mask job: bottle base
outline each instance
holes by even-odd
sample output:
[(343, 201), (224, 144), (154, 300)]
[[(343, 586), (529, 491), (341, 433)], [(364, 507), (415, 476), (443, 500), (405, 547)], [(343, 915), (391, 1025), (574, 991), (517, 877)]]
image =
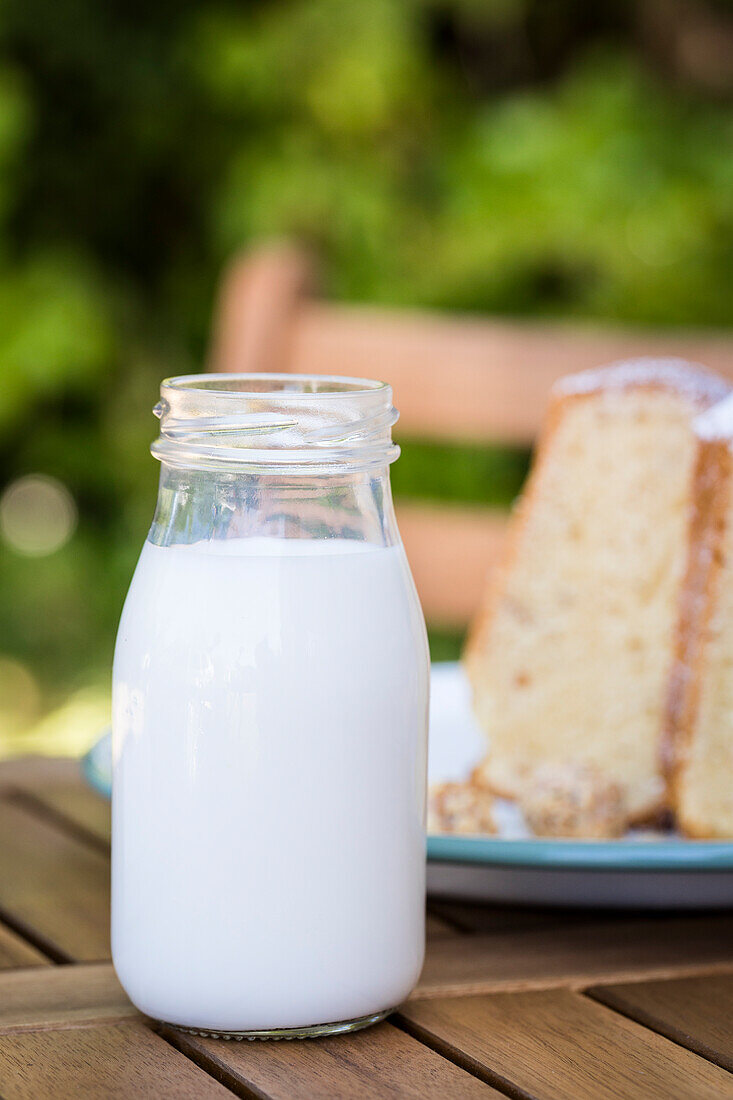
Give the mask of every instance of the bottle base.
[(285, 1040), (315, 1038), (351, 1033), (373, 1025), (383, 1020), (393, 1012), (394, 1007), (377, 1013), (349, 1020), (302, 1027), (256, 1030), (232, 1031), (188, 1027), (160, 1021), (165, 1026), (180, 1032), (203, 1037), (237, 1041), (272, 1040)]

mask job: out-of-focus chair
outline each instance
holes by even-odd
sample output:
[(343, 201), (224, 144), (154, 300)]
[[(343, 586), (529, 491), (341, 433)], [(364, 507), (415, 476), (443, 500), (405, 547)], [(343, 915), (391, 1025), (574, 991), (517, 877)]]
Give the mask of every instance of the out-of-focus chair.
[[(379, 378), (393, 385), (396, 406), (400, 411), (399, 436), (450, 442), (531, 444), (541, 421), (551, 384), (562, 374), (628, 357), (674, 355), (697, 361), (733, 379), (733, 339), (720, 334), (634, 331), (587, 326), (513, 322), (330, 303), (316, 298), (316, 268), (306, 252), (278, 242), (238, 256), (225, 272), (216, 308), (209, 368), (215, 371), (317, 373)], [(453, 629), (464, 626), (477, 606), (488, 572), (502, 554), (507, 514), (492, 508), (399, 502), (399, 525), (428, 622)]]

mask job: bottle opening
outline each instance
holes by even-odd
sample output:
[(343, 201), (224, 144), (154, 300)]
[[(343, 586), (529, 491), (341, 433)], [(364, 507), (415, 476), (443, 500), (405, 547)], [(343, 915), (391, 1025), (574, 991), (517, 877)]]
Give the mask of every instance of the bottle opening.
[(294, 395), (323, 397), (330, 396), (338, 397), (347, 394), (370, 394), (390, 388), (386, 383), (370, 379), (320, 375), (303, 375), (288, 373), (210, 373), (212, 374), (180, 376), (164, 380), (160, 388), (169, 386), (178, 390), (191, 390), (229, 394), (237, 398), (248, 396), (255, 398), (267, 395), (275, 401), (280, 395), (288, 397)]
[(260, 374), (218, 374), (179, 376), (162, 381), (160, 401), (153, 411), (161, 421), (160, 435), (151, 448), (154, 456), (169, 465), (209, 467), (244, 465), (272, 472), (287, 467), (289, 471), (313, 474), (382, 466), (398, 458), (399, 450), (392, 441), (391, 430), (399, 415), (392, 405), (392, 388), (384, 382), (344, 377), (264, 373)]

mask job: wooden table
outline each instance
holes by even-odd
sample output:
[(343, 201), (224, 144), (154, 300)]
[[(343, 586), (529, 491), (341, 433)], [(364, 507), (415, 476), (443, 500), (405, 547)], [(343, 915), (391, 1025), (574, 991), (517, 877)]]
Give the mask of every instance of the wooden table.
[(5, 1100), (100, 1097), (207, 1098), (211, 1097), (344, 1098), (501, 1096), (558, 1100), (733, 1098), (733, 914), (667, 915), (512, 909), (430, 901), (427, 960), (417, 991), (390, 1021), (349, 1037), (275, 1043), (210, 1041), (159, 1027), (136, 1012), (117, 983), (109, 958), (109, 813), (107, 804), (84, 786), (74, 762), (40, 759), (0, 764), (0, 1096)]

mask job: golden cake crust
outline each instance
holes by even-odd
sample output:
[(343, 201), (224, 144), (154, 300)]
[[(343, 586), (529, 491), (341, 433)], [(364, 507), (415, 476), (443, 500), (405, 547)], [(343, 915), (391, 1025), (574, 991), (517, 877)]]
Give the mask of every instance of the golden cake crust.
[(699, 418), (694, 427), (699, 441), (690, 508), (688, 555), (681, 595), (673, 664), (670, 676), (661, 746), (662, 763), (668, 791), (668, 804), (674, 809), (680, 829), (688, 836), (700, 838), (711, 836), (709, 825), (697, 818), (681, 805), (681, 781), (693, 744), (700, 707), (703, 672), (710, 640), (710, 619), (714, 609), (722, 578), (727, 530), (733, 491), (733, 406), (731, 398)]

